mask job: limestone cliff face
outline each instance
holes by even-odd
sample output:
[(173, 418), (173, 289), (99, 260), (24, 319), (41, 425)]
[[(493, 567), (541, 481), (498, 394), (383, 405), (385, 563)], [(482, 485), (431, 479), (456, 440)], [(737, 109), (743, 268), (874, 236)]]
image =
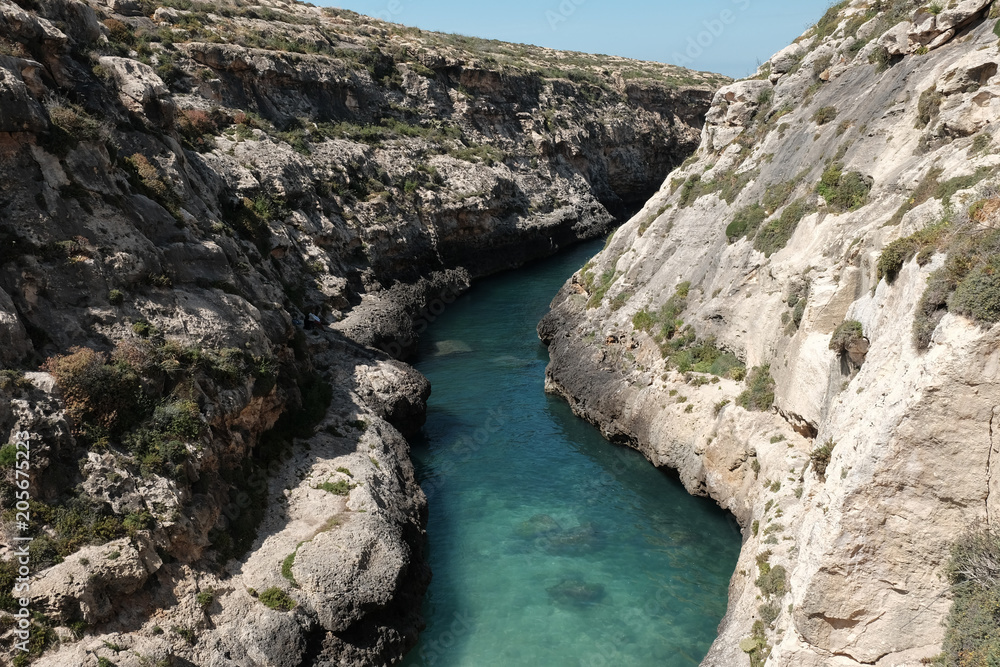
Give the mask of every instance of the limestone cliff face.
[[(426, 502), (415, 480), (404, 437), (422, 424), (427, 381), (402, 362), (421, 327), (421, 310), (463, 291), (472, 279), (552, 253), (569, 243), (598, 235), (655, 191), (665, 174), (695, 148), (714, 91), (726, 78), (667, 66), (426, 33), (336, 10), (283, 2), (233, 3), (44, 0), (0, 1), (0, 437), (30, 433), (36, 570), (31, 607), (48, 615), (35, 629), (36, 652), (58, 637), (35, 664), (93, 666), (102, 658), (118, 664), (298, 665), (391, 663), (417, 640), (420, 600), (429, 577), (422, 552)], [(0, 614), (5, 651), (11, 646), (11, 553), (0, 547)], [(2, 457), (3, 545), (19, 533), (13, 520), (15, 471)], [(324, 326), (303, 333), (302, 322), (312, 311)], [(61, 371), (42, 360), (66, 354)]]
[[(676, 469), (690, 492), (712, 496), (744, 525), (744, 548), (730, 587), (730, 606), (705, 665), (915, 665), (939, 652), (950, 602), (944, 569), (952, 541), (969, 527), (996, 525), (995, 422), (1000, 399), (1000, 327), (966, 317), (957, 300), (935, 292), (962, 252), (949, 234), (984, 240), (995, 230), (997, 148), (993, 138), (1000, 115), (995, 11), (987, 1), (951, 3), (936, 15), (908, 3), (841, 3), (794, 44), (766, 62), (754, 79), (728, 85), (716, 94), (696, 156), (672, 174), (643, 210), (617, 232), (607, 248), (564, 286), (538, 331), (552, 354), (546, 384), (614, 440), (639, 448), (655, 465)], [(665, 362), (688, 335), (736, 356), (751, 369), (767, 366), (774, 383), (773, 409), (751, 412), (737, 404), (750, 383), (680, 369)], [(864, 338), (832, 351), (831, 336), (844, 321), (860, 322)], [(693, 330), (673, 333), (674, 314)], [(984, 293), (971, 301), (985, 306), (991, 297)]]

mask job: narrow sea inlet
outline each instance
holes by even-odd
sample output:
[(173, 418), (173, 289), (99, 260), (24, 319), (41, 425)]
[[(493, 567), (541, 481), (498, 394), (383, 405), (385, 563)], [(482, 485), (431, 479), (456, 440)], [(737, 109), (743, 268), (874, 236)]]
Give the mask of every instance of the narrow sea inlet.
[(409, 667), (696, 666), (707, 652), (726, 609), (728, 585), (742, 541), (737, 527), (712, 501), (689, 496), (678, 482), (649, 464), (639, 453), (609, 444), (594, 427), (574, 416), (566, 403), (543, 392), (547, 355), (534, 330), (563, 281), (602, 247), (591, 242), (515, 272), (482, 281), (454, 303), (428, 328), (415, 365), (433, 382), (427, 424), (412, 450), (417, 472), (430, 503), (429, 542), (433, 579), (424, 604), (428, 627), (403, 664)]

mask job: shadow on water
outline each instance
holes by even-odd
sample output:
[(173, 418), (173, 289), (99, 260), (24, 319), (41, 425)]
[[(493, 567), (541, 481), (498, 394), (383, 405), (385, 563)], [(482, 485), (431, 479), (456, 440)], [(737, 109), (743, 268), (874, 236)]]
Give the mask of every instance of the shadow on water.
[(728, 581), (740, 549), (740, 538), (723, 511), (707, 500), (688, 496), (676, 479), (654, 468), (639, 453), (610, 444), (589, 424), (575, 417), (564, 402), (543, 393), (547, 350), (539, 344), (534, 328), (564, 280), (601, 247), (595, 243), (508, 275), (486, 280), (455, 302), (430, 328), (414, 363), (432, 381), (433, 391), (423, 435), (413, 441), (414, 462), (430, 503), (429, 550), (434, 577), (423, 608), (429, 625), (404, 666), (636, 665), (694, 665), (703, 657), (725, 612)]

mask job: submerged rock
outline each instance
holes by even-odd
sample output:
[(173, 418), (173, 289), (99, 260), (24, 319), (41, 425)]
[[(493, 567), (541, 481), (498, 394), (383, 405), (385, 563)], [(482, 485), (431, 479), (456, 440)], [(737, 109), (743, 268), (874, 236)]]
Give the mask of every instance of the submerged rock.
[(530, 519), (523, 522), (516, 528), (515, 533), (518, 537), (529, 539), (537, 539), (556, 532), (560, 530), (560, 525), (549, 515), (545, 514), (533, 515)]
[(546, 536), (540, 540), (542, 548), (553, 555), (580, 555), (592, 553), (600, 550), (605, 546), (602, 535), (592, 523), (588, 522), (574, 528), (568, 529)]
[(593, 605), (600, 602), (605, 596), (605, 590), (603, 585), (590, 583), (578, 578), (563, 579), (559, 584), (548, 587), (546, 590), (551, 600), (558, 604), (577, 607)]
[(457, 354), (471, 353), (472, 349), (468, 344), (460, 340), (446, 340), (435, 343), (434, 356), (445, 356)]

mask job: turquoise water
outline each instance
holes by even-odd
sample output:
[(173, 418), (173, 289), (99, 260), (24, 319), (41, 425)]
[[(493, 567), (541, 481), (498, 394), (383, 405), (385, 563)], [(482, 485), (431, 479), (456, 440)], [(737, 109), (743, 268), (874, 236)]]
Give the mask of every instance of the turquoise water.
[(678, 482), (648, 464), (640, 454), (609, 444), (593, 427), (573, 415), (566, 403), (543, 392), (547, 355), (534, 330), (563, 281), (601, 247), (589, 243), (527, 268), (481, 282), (450, 306), (425, 333), (415, 365), (433, 382), (427, 424), (412, 448), (418, 476), (430, 502), (429, 543), (433, 579), (424, 604), (428, 627), (403, 664), (409, 667), (696, 666), (710, 646), (726, 608), (727, 588), (741, 546), (737, 526), (710, 501), (689, 496)]

